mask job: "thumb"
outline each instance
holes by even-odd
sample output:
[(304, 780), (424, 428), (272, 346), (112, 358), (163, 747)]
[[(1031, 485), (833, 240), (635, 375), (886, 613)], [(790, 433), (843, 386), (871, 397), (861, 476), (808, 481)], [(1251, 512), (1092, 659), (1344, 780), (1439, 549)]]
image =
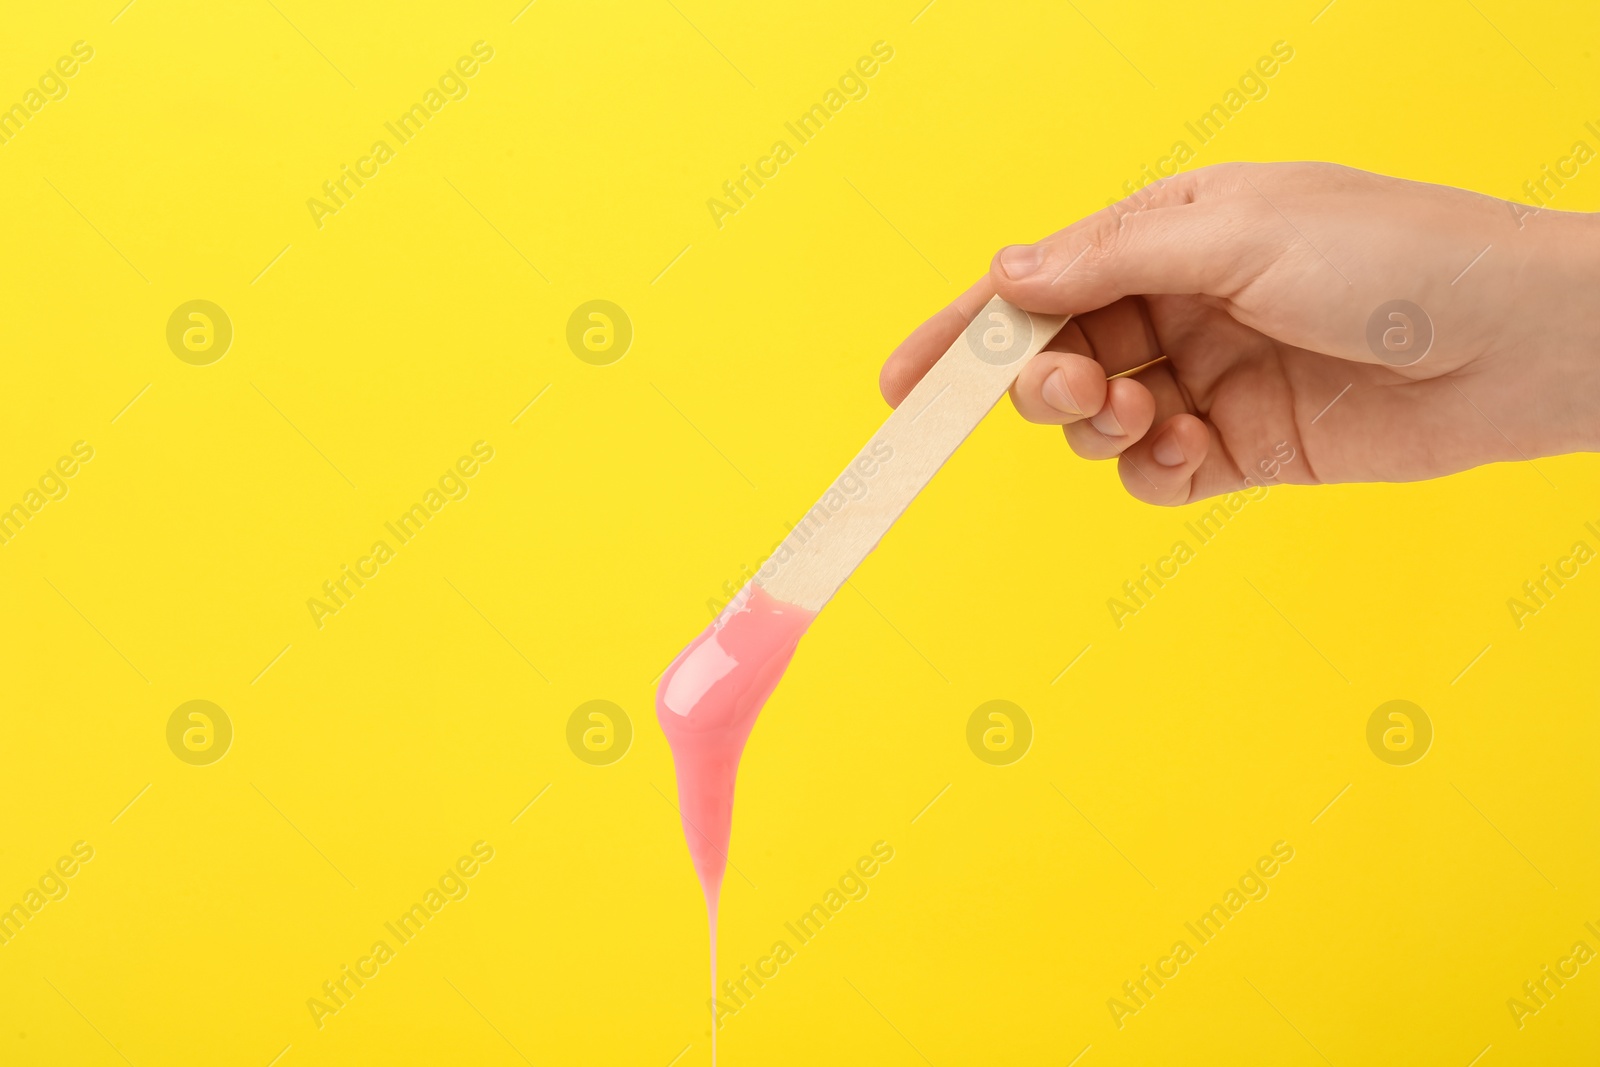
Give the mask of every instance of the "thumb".
[(1074, 315), (1096, 310), (1129, 295), (1200, 294), (1229, 299), (1270, 266), (1282, 243), (1265, 240), (1259, 227), (1241, 224), (1237, 203), (1200, 201), (1172, 206), (1130, 211), (1126, 203), (1110, 206), (1034, 244), (1006, 246), (995, 256), (989, 273), (999, 295), (1024, 309), (1045, 313)]

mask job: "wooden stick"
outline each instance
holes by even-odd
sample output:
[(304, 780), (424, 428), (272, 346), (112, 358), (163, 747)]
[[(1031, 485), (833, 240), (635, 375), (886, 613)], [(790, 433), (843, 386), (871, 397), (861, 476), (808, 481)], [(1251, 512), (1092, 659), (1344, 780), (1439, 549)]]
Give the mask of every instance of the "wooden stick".
[(756, 575), (755, 582), (774, 598), (811, 611), (819, 611), (876, 545), (919, 492), (1009, 388), (1025, 366), (1061, 329), (1068, 317), (1029, 313), (995, 296), (981, 311), (886, 421), (814, 507), (800, 521)]

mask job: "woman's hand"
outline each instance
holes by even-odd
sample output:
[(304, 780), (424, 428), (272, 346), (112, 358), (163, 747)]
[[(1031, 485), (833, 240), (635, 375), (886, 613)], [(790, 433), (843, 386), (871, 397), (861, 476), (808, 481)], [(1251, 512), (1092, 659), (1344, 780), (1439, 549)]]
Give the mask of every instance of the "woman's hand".
[[(1119, 458), (1120, 476), (1131, 495), (1153, 504), (1176, 505), (1256, 484), (1415, 480), (1442, 476), (1482, 464), (1600, 448), (1600, 218), (1540, 210), (1452, 188), (1411, 182), (1327, 164), (1219, 164), (1162, 181), (1035, 244), (1002, 248), (985, 278), (911, 334), (882, 368), (881, 391), (896, 406), (994, 293), (1027, 310), (1073, 316), (1061, 334), (1025, 368), (1011, 392), (1018, 411), (1032, 422), (1062, 425), (1072, 450), (1088, 459)], [(1107, 377), (1161, 360), (1126, 378)]]

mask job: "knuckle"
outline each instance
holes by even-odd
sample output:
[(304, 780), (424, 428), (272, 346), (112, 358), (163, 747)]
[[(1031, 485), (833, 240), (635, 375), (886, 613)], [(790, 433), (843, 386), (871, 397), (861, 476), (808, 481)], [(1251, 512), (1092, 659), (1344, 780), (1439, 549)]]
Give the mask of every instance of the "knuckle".
[(1085, 219), (1078, 227), (1065, 232), (1061, 239), (1052, 242), (1045, 258), (1044, 268), (1054, 284), (1058, 284), (1069, 272), (1092, 273), (1101, 268), (1116, 255), (1125, 237), (1123, 229), (1124, 216), (1109, 214), (1111, 208)]

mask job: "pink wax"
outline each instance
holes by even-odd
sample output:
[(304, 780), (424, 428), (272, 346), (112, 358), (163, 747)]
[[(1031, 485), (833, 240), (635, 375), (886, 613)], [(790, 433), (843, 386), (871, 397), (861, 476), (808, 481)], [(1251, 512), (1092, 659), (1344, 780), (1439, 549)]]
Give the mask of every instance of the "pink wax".
[(775, 599), (753, 582), (667, 668), (657, 692), (657, 717), (672, 749), (678, 782), (680, 814), (691, 857), (705, 896), (712, 943), (712, 986), (715, 999), (715, 945), (717, 905), (727, 862), (736, 775), (741, 754), (760, 709), (775, 688), (815, 613)]

